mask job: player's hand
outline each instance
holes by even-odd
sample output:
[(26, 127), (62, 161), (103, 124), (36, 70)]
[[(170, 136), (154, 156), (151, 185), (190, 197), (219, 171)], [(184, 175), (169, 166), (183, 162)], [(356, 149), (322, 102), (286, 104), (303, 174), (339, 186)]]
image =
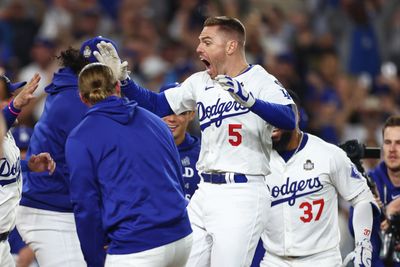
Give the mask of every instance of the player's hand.
[(354, 265), (354, 266), (361, 267), (371, 267), (372, 255), (372, 247), (371, 242), (367, 239), (365, 239), (360, 242), (357, 242), (355, 250), (348, 254), (344, 260), (342, 266), (343, 267), (347, 266), (347, 264), (351, 261), (353, 261)]
[(121, 81), (126, 80), (129, 76), (128, 66), (128, 62), (126, 61), (125, 61), (121, 63), (121, 60), (115, 48), (111, 43), (107, 43), (107, 42), (102, 41), (96, 45), (99, 51), (94, 51), (93, 54), (99, 62), (104, 64), (110, 67), (112, 70), (116, 78)]
[(56, 166), (55, 162), (52, 158), (49, 153), (45, 152), (37, 155), (32, 155), (29, 160), (28, 163), (29, 170), (33, 172), (41, 172), (48, 171), (51, 176), (55, 170)]
[(220, 85), (224, 90), (228, 91), (233, 98), (240, 104), (245, 107), (249, 108), (253, 106), (255, 102), (255, 99), (252, 93), (247, 92), (240, 83), (229, 76), (225, 75), (217, 75), (215, 79)]
[(13, 101), (13, 104), (15, 108), (21, 110), (24, 106), (28, 105), (31, 100), (32, 99), (36, 97), (33, 94), (36, 89), (37, 89), (39, 82), (41, 78), (39, 74), (37, 72), (32, 78), (20, 91), (15, 97)]

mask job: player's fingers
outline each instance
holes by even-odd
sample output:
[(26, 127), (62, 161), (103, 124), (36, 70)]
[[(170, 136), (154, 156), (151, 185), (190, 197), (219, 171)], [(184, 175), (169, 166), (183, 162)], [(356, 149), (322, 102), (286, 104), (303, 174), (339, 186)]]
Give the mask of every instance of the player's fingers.
[(104, 63), (104, 59), (102, 55), (97, 51), (94, 51), (93, 54), (97, 60), (98, 62), (103, 63)]
[(127, 68), (128, 64), (127, 60), (126, 62), (125, 60), (124, 62), (122, 62), (120, 67), (122, 68), (120, 69)]
[(342, 267), (346, 267), (351, 260), (352, 262), (355, 257), (355, 254), (356, 253), (352, 252), (348, 254), (343, 261), (342, 265), (340, 266)]
[(98, 50), (101, 55), (103, 56), (107, 55), (107, 52), (105, 46), (105, 42), (103, 41), (98, 44), (97, 45)]
[(110, 43), (106, 44), (108, 45), (109, 51), (111, 56), (115, 58), (119, 58), (118, 54), (114, 46)]
[(28, 83), (28, 86), (32, 86), (38, 84), (41, 78), (39, 74), (37, 73), (35, 73), (33, 77), (32, 77)]
[(54, 172), (56, 168), (56, 163), (52, 158), (51, 161), (49, 165), (48, 166), (49, 173), (51, 176)]

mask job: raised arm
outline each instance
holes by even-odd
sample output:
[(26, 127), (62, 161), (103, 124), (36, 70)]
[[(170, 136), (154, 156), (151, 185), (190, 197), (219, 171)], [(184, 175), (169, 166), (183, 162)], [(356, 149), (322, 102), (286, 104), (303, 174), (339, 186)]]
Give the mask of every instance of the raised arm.
[(295, 114), (291, 106), (292, 105), (284, 105), (267, 102), (256, 98), (252, 95), (254, 94), (248, 92), (241, 86), (239, 82), (228, 76), (224, 75), (218, 75), (215, 79), (221, 86), (224, 90), (228, 91), (235, 100), (243, 106), (248, 108), (267, 122), (277, 128), (288, 130), (292, 130), (295, 129), (296, 122), (295, 121)]
[(19, 114), (24, 106), (28, 105), (31, 100), (36, 97), (33, 94), (36, 89), (37, 89), (39, 82), (41, 78), (37, 72), (32, 78), (15, 97), (7, 106), (3, 108), (3, 114), (6, 124), (7, 128), (6, 130), (10, 129)]
[(140, 86), (129, 78), (128, 64), (127, 60), (121, 63), (121, 61), (115, 48), (111, 43), (107, 43), (103, 41), (97, 45), (99, 52), (94, 51), (94, 55), (98, 61), (108, 66), (112, 69), (114, 74), (120, 82), (121, 84), (122, 93), (130, 100), (135, 100), (142, 107), (152, 112), (161, 117), (173, 114), (173, 112), (163, 92), (158, 94)]

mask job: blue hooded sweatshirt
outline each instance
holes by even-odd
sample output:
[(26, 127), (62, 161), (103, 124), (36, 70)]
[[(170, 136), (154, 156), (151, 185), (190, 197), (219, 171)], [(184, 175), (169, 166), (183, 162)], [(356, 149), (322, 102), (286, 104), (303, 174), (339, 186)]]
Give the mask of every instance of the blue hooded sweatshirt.
[(192, 232), (186, 209), (187, 202), (184, 197), (182, 185), (182, 169), (179, 160), (179, 155), (169, 128), (160, 118), (146, 110), (137, 106), (136, 102), (126, 100), (115, 96), (111, 96), (91, 107), (80, 124), (69, 135), (66, 145), (66, 157), (70, 173), (70, 190), (81, 248), (88, 266), (103, 266), (105, 256), (104, 245), (108, 244), (107, 254), (129, 254), (147, 250), (179, 240)]
[(56, 169), (53, 175), (49, 175), (48, 172), (38, 173), (28, 172), (24, 172), (22, 198), (20, 204), (29, 207), (47, 210), (63, 212), (72, 212), (72, 207), (69, 195), (69, 190), (67, 184), (69, 174), (65, 160), (65, 144), (67, 137), (72, 129), (81, 121), (88, 108), (80, 100), (78, 91), (77, 76), (70, 68), (63, 68), (54, 74), (52, 83), (45, 88), (47, 95), (43, 114), (35, 125), (27, 153), (27, 160), (33, 154), (38, 154), (42, 152), (49, 152), (56, 163)]
[(197, 171), (196, 166), (199, 156), (201, 144), (199, 138), (193, 136), (186, 132), (185, 137), (183, 142), (177, 146), (180, 156), (181, 162), (183, 169), (184, 192), (187, 199), (191, 198), (197, 189), (200, 182), (200, 178)]

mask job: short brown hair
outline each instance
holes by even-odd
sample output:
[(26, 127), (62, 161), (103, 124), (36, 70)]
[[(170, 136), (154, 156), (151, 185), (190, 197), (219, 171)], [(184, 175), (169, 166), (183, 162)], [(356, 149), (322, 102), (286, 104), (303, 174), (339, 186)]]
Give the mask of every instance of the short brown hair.
[(393, 127), (400, 126), (400, 116), (398, 115), (393, 115), (391, 116), (386, 120), (382, 130), (382, 136), (384, 133), (385, 129), (389, 127)]
[(219, 26), (222, 30), (227, 32), (229, 33), (233, 33), (237, 35), (239, 43), (244, 47), (246, 38), (246, 31), (244, 26), (241, 21), (236, 18), (229, 17), (225, 16), (218, 16), (216, 17), (210, 17), (206, 19), (203, 25), (204, 27), (209, 26)]
[(115, 93), (117, 91), (115, 90), (117, 83), (117, 81), (113, 74), (112, 70), (104, 64), (100, 63), (92, 63), (85, 66), (80, 73), (78, 83), (81, 96), (91, 104), (95, 104), (101, 101)]

